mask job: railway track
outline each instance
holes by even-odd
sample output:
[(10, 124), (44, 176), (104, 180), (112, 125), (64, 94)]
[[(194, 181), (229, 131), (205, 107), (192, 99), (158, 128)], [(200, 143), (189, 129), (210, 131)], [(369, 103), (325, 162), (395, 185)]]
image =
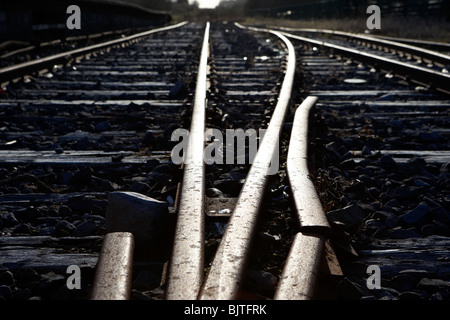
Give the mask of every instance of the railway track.
[[(316, 40), (285, 33), (296, 44), (301, 57), (305, 81), (304, 94), (318, 97), (319, 101), (314, 112), (315, 131), (316, 168), (313, 172), (314, 181), (329, 221), (334, 231), (335, 246), (345, 277), (340, 293), (344, 297), (354, 299), (448, 300), (448, 249), (444, 249), (449, 238), (448, 209), (449, 184), (447, 167), (450, 160), (448, 132), (449, 98), (445, 85), (447, 76), (444, 64), (434, 61), (430, 52), (421, 53), (416, 47), (412, 58), (405, 59), (406, 52), (399, 57), (393, 54), (402, 45), (388, 42), (379, 43), (370, 39), (340, 40), (340, 44), (320, 38), (321, 46)], [(407, 77), (399, 70), (380, 67), (376, 59), (359, 58), (343, 48), (363, 50), (359, 41), (365, 40), (382, 51), (379, 55), (425, 68), (433, 68), (442, 74), (441, 90), (425, 85), (418, 75), (411, 74)], [(379, 287), (374, 290), (366, 282), (370, 275), (367, 271), (371, 265), (380, 269)], [(436, 61), (445, 61), (446, 57), (436, 54)], [(338, 50), (334, 50), (334, 45), (339, 45)]]
[(109, 31), (82, 36), (67, 37), (63, 39), (56, 39), (49, 41), (36, 43), (32, 43), (16, 41), (7, 41), (1, 44), (0, 45), (0, 59), (1, 63), (0, 67), (4, 67), (17, 64), (60, 52), (64, 52), (70, 50), (81, 47), (85, 47), (97, 42), (104, 42), (137, 33), (144, 30), (146, 28), (134, 29), (128, 29)]
[[(119, 41), (78, 50), (49, 59), (1, 70), (2, 80), (19, 78), (5, 88), (0, 104), (2, 121), (0, 157), (5, 178), (1, 182), (3, 292), (10, 298), (129, 299), (208, 300), (259, 299), (291, 300), (325, 298), (447, 298), (448, 270), (448, 190), (448, 75), (416, 66), (410, 72), (406, 62), (394, 63), (394, 57), (379, 58), (337, 45), (274, 30), (252, 28), (230, 23), (182, 24), (122, 39), (133, 43)], [(365, 286), (367, 265), (380, 265), (383, 288), (372, 290)], [(67, 268), (71, 264), (82, 268), (82, 290), (69, 290)], [(423, 252), (415, 262), (421, 269), (403, 261), (401, 255), (412, 255)], [(429, 257), (423, 248), (431, 243), (438, 245)], [(22, 76), (46, 68), (37, 76)], [(414, 138), (405, 142), (405, 131)]]
[[(67, 298), (88, 297), (103, 236), (112, 226), (106, 226), (105, 215), (108, 193), (123, 190), (145, 194), (166, 203), (175, 200), (178, 171), (170, 162), (171, 145), (167, 143), (173, 131), (182, 125), (182, 112), (191, 103), (188, 94), (197, 65), (202, 30), (200, 26), (180, 24), (112, 42), (65, 53), (39, 60), (6, 69), (14, 78), (24, 69), (35, 70), (37, 62), (51, 65), (37, 75), (31, 74), (24, 80), (9, 84), (1, 97), (2, 145), (1, 152), (2, 174), (2, 267), (10, 281), (14, 280), (11, 294), (27, 298), (37, 296), (45, 299), (58, 297), (58, 288), (65, 292)], [(80, 290), (68, 291), (65, 282), (67, 265), (78, 265), (81, 269), (83, 282)], [(34, 280), (30, 282), (20, 275), (31, 271)], [(69, 63), (57, 66), (63, 60)], [(55, 290), (48, 289), (52, 282)], [(158, 264), (152, 264), (152, 268), (158, 268)], [(51, 272), (58, 274), (51, 278)]]

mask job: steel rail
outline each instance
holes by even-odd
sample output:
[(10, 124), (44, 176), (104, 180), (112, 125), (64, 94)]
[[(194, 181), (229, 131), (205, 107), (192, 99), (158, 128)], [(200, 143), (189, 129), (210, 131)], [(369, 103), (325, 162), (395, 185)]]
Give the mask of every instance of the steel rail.
[[(288, 49), (288, 63), (278, 101), (263, 140), (248, 174), (227, 227), (213, 261), (210, 271), (198, 299), (207, 300), (230, 300), (239, 298), (238, 291), (242, 282), (256, 228), (256, 223), (263, 200), (264, 191), (267, 184), (271, 162), (278, 146), (278, 141), (290, 99), (294, 77), (296, 60), (294, 47), (288, 39), (277, 31), (268, 30), (273, 34), (280, 38)], [(267, 31), (262, 29), (246, 28), (257, 31)], [(235, 25), (242, 28), (240, 24)]]
[(306, 98), (296, 111), (293, 123), (287, 158), (287, 173), (300, 226), (300, 231), (296, 236), (292, 245), (275, 294), (274, 299), (279, 300), (308, 300), (314, 298), (319, 267), (322, 260), (325, 244), (325, 238), (330, 235), (331, 229), (313, 183), (309, 177), (308, 160), (308, 133), (310, 112), (319, 98), (310, 96)]
[(325, 243), (325, 237), (319, 234), (309, 234), (300, 232), (295, 237), (286, 262), (276, 291), (274, 296), (274, 300), (312, 300), (316, 291), (318, 275), (321, 261), (324, 253)]
[(310, 96), (306, 98), (303, 102), (297, 109), (295, 116), (292, 130), (287, 158), (287, 173), (295, 206), (300, 224), (300, 231), (313, 232), (329, 233), (331, 229), (325, 214), (313, 183), (309, 176), (308, 161), (308, 132), (310, 112), (319, 98)]
[(106, 233), (103, 241), (101, 251), (97, 265), (96, 272), (91, 293), (91, 300), (128, 300), (130, 296), (132, 281), (132, 273), (134, 250), (134, 238), (132, 234), (127, 232)]
[[(126, 300), (130, 298), (133, 262), (135, 243), (133, 234), (128, 232), (116, 232), (106, 234), (102, 244), (102, 248), (99, 257), (91, 295), (91, 300)], [(176, 25), (152, 30), (142, 33), (125, 38), (125, 41), (131, 41), (158, 32), (167, 31), (187, 24), (184, 22)], [(105, 48), (111, 45), (123, 43), (120, 41), (114, 40), (111, 41), (74, 51), (78, 51), (86, 52), (86, 50), (91, 52), (100, 48)]]
[(441, 42), (425, 40), (414, 39), (402, 38), (385, 36), (377, 35), (370, 35), (373, 37), (388, 40), (404, 43), (413, 45), (418, 46), (423, 46), (430, 49), (435, 50), (441, 50), (445, 51), (446, 50), (450, 50), (450, 43)]
[(355, 39), (373, 45), (380, 46), (387, 49), (410, 54), (414, 57), (424, 59), (437, 64), (442, 67), (450, 66), (450, 56), (445, 54), (408, 44), (397, 42), (392, 40), (376, 38), (376, 37), (365, 35), (335, 30), (323, 29), (301, 28), (296, 29), (292, 28), (279, 27), (280, 30), (304, 32), (309, 33), (320, 33), (340, 36), (353, 40)]
[(68, 37), (62, 40), (61, 39), (57, 39), (29, 46), (12, 51), (5, 53), (0, 56), (0, 59), (4, 59), (18, 54), (34, 50), (38, 48), (43, 48), (45, 47), (62, 43), (64, 41), (68, 42), (85, 40), (89, 40), (97, 38), (114, 34), (118, 35), (122, 33), (132, 31), (128, 28), (126, 29), (116, 30), (112, 31), (108, 31), (99, 33), (83, 35), (84, 36), (78, 36)]
[(53, 55), (11, 66), (5, 67), (0, 69), (0, 83), (5, 83), (32, 73), (51, 68), (55, 65), (61, 64), (64, 65), (73, 59), (81, 57), (94, 52), (100, 51), (113, 46), (123, 45), (127, 43), (141, 39), (155, 33), (171, 30), (177, 28), (189, 23), (185, 21), (177, 24), (160, 28), (150, 30), (132, 35), (126, 37), (105, 42)]
[(170, 263), (166, 293), (166, 300), (196, 300), (203, 279), (204, 253), (204, 231), (205, 223), (204, 219), (205, 187), (205, 167), (203, 158), (206, 109), (207, 74), (208, 70), (209, 38), (210, 22), (206, 26), (198, 71), (192, 118), (187, 149), (183, 163), (184, 172), (178, 208), (176, 229), (173, 250)]
[(372, 66), (375, 68), (388, 73), (394, 73), (398, 76), (412, 81), (420, 85), (432, 87), (447, 94), (450, 94), (450, 75), (439, 72), (422, 67), (417, 66), (372, 54), (338, 45), (333, 44), (323, 41), (310, 39), (305, 37), (299, 36), (284, 32), (281, 33), (287, 37), (321, 47), (333, 51), (337, 54), (348, 57), (356, 61), (362, 62)]

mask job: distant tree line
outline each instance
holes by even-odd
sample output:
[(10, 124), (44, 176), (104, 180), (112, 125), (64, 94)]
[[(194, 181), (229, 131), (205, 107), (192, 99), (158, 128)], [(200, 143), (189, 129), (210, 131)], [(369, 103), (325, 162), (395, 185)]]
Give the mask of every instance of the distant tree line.
[(445, 17), (450, 20), (450, 1), (446, 0), (398, 0), (396, 1), (386, 0), (288, 0), (247, 0), (246, 5), (247, 12), (269, 15), (286, 16), (290, 16), (293, 18), (303, 18), (324, 17), (329, 18), (354, 16), (364, 14), (366, 9), (370, 5), (375, 4), (381, 7), (383, 15), (405, 16), (438, 17)]

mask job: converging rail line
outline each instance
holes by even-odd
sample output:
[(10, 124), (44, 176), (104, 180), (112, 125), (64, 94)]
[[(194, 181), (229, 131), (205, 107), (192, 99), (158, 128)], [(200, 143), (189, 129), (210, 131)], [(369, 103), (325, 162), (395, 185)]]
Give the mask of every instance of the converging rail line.
[(450, 65), (450, 57), (447, 55), (417, 47), (387, 40), (383, 40), (372, 37), (337, 31), (328, 30), (306, 29), (291, 29), (289, 30), (317, 34), (328, 34), (341, 36), (350, 41), (357, 41), (382, 50), (391, 51), (397, 54), (409, 55), (413, 57), (421, 59), (431, 64), (436, 64), (441, 67), (438, 71), (434, 69), (418, 65), (414, 63), (401, 61), (390, 57), (385, 57), (381, 54), (377, 53), (365, 52), (367, 50), (352, 48), (346, 45), (337, 44), (328, 40), (318, 40), (287, 33), (285, 34), (291, 38), (311, 43), (319, 47), (331, 50), (335, 53), (362, 63), (372, 66), (377, 69), (390, 73), (395, 73), (399, 76), (425, 86), (430, 86), (445, 93), (450, 92), (450, 73), (440, 71)]
[[(337, 48), (334, 40), (301, 37), (284, 33), (294, 42), (301, 57), (303, 72), (305, 79), (304, 94), (317, 96), (319, 100), (315, 110), (316, 168), (312, 173), (315, 185), (334, 233), (335, 249), (346, 278), (341, 285), (361, 288), (360, 292), (342, 290), (342, 297), (349, 295), (354, 299), (447, 299), (448, 295), (436, 283), (448, 283), (448, 263), (444, 257), (450, 253), (440, 246), (450, 238), (449, 221), (440, 216), (440, 212), (448, 212), (448, 164), (450, 160), (448, 133), (449, 97), (446, 85), (449, 76), (442, 67), (437, 68), (433, 65), (421, 66), (424, 74), (412, 72), (418, 65), (415, 59), (425, 60), (418, 50), (414, 59), (405, 59), (392, 55), (388, 57), (392, 66), (378, 64), (377, 56), (385, 56), (384, 48), (379, 52), (362, 53), (360, 58), (355, 52), (365, 50), (362, 46), (355, 50), (353, 44), (341, 41)], [(379, 277), (382, 287), (374, 290), (358, 272), (369, 272), (371, 267), (379, 270)], [(432, 242), (429, 252), (414, 249), (416, 245), (425, 246)], [(433, 69), (434, 80), (427, 76), (425, 69)], [(412, 275), (419, 269), (424, 272), (416, 278)], [(395, 68), (394, 60), (403, 64), (402, 68)], [(428, 184), (420, 185), (421, 178), (427, 180)], [(399, 280), (403, 277), (408, 279), (399, 286)], [(435, 282), (437, 286), (424, 286), (429, 282)], [(389, 44), (384, 43), (388, 51), (393, 50)], [(425, 209), (420, 216), (416, 214)]]

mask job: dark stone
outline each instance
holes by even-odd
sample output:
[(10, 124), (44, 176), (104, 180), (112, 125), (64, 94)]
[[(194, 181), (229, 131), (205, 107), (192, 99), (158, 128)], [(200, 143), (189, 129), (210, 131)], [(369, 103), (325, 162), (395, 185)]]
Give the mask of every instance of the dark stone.
[(417, 269), (406, 269), (399, 272), (399, 275), (407, 275), (416, 279), (416, 283), (422, 278), (426, 276), (429, 276), (430, 274), (427, 270)]
[(450, 213), (444, 208), (440, 206), (441, 207), (435, 208), (432, 210), (432, 214), (434, 217), (434, 219), (445, 224), (450, 225)]
[(150, 188), (149, 185), (146, 184), (141, 182), (136, 181), (129, 187), (129, 191), (145, 194)]
[(69, 183), (73, 185), (76, 184), (89, 184), (91, 180), (93, 172), (94, 172), (92, 168), (88, 167), (80, 170), (73, 175), (71, 179), (70, 177)]
[(81, 223), (81, 224), (77, 226), (74, 233), (80, 236), (84, 236), (95, 235), (99, 227), (97, 223), (93, 220), (88, 220)]
[(63, 217), (67, 217), (72, 215), (73, 213), (70, 207), (66, 206), (67, 205), (63, 205), (59, 207), (58, 212), (59, 216)]
[(58, 146), (57, 145), (54, 149), (55, 153), (60, 154), (64, 153), (64, 149), (62, 147)]
[(12, 227), (18, 224), (18, 221), (15, 216), (12, 212), (7, 212), (9, 213), (3, 214), (0, 216), (0, 220), (3, 226), (6, 227)]
[(372, 152), (369, 147), (365, 145), (362, 149), (362, 151), (361, 152), (363, 156), (368, 156), (372, 155)]
[(71, 182), (70, 181), (74, 175), (74, 173), (70, 171), (67, 171), (62, 174), (61, 180), (61, 184), (66, 185), (67, 185)]
[(14, 215), (18, 221), (30, 221), (40, 216), (40, 212), (36, 207), (32, 206), (27, 206), (29, 207), (19, 209), (14, 212)]
[(436, 301), (440, 301), (444, 300), (444, 298), (440, 292), (435, 292), (437, 293), (432, 294), (429, 299), (429, 300)]
[(438, 221), (434, 220), (436, 221), (433, 221), (434, 230), (434, 234), (444, 236), (450, 236), (450, 227), (446, 224), (441, 223), (443, 222)]
[(8, 270), (0, 274), (0, 284), (10, 286), (14, 285), (15, 282), (13, 273), (12, 272)]
[(371, 187), (367, 189), (368, 193), (373, 197), (378, 197), (380, 193), (380, 190), (378, 188), (374, 187)]
[(397, 168), (397, 164), (393, 158), (389, 155), (383, 155), (379, 160), (377, 163), (378, 165), (384, 169), (389, 170), (389, 169), (392, 170)]
[(154, 168), (152, 172), (158, 173), (162, 173), (169, 174), (172, 172), (173, 168), (168, 164), (161, 164), (154, 167)]
[(413, 226), (418, 226), (422, 224), (426, 220), (430, 213), (431, 209), (429, 205), (425, 203), (420, 203), (417, 207), (410, 211), (404, 214), (399, 217), (399, 223), (404, 226), (408, 227)]
[(432, 224), (426, 224), (420, 228), (421, 234), (424, 236), (429, 236), (434, 234), (435, 230), (435, 226)]
[(353, 281), (348, 278), (344, 278), (341, 282), (339, 286), (339, 292), (340, 298), (348, 300), (360, 300), (362, 297), (373, 296), (372, 294), (367, 287), (361, 285)]
[(415, 198), (419, 196), (422, 192), (422, 189), (418, 187), (403, 186), (399, 186), (401, 187), (396, 188), (394, 192), (393, 191), (393, 196), (398, 199), (402, 199)]
[(402, 229), (401, 227), (397, 227), (390, 230), (389, 231), (389, 236), (395, 239), (400, 239), (415, 238), (422, 237), (418, 233), (413, 230), (409, 229)]
[(225, 198), (225, 196), (222, 191), (216, 188), (208, 188), (206, 191), (206, 196), (212, 198)]
[(53, 272), (48, 272), (50, 273), (43, 274), (38, 286), (39, 294), (43, 296), (47, 296), (59, 288), (66, 285), (66, 279), (63, 275), (56, 274)]
[(355, 205), (350, 205), (341, 209), (329, 211), (327, 214), (328, 219), (331, 221), (337, 221), (343, 223), (347, 228), (351, 228), (358, 225), (365, 219), (365, 215), (363, 211), (359, 206)]
[(422, 278), (417, 285), (417, 288), (421, 289), (430, 290), (430, 289), (435, 290), (441, 288), (450, 288), (450, 282), (440, 279), (438, 279)]
[(383, 222), (386, 227), (386, 228), (390, 229), (394, 228), (398, 226), (398, 217), (394, 213), (387, 211), (380, 211), (378, 212), (377, 213), (377, 217), (379, 217)]
[(53, 226), (47, 226), (45, 227), (41, 227), (40, 231), (40, 235), (43, 236), (50, 236), (54, 234), (56, 230)]
[(399, 295), (399, 292), (393, 288), (383, 287), (380, 289), (374, 289), (373, 291), (379, 300), (397, 300)]
[(100, 192), (101, 191), (105, 191), (110, 192), (114, 191), (119, 187), (114, 183), (112, 182), (107, 179), (98, 178), (96, 177), (92, 177), (94, 182), (95, 182)]
[(172, 99), (176, 99), (184, 97), (186, 94), (187, 93), (185, 84), (184, 83), (182, 80), (178, 80), (172, 88), (170, 89), (169, 94), (169, 98)]
[[(339, 145), (335, 142), (332, 142), (326, 145), (326, 149), (329, 155), (333, 156), (335, 160), (338, 160), (342, 158), (343, 154), (345, 154), (348, 150), (345, 149), (345, 150), (340, 149)], [(343, 151), (345, 152), (342, 152)]]
[(163, 173), (156, 171), (152, 171), (152, 173), (148, 175), (145, 181), (149, 183), (155, 183), (159, 185), (165, 185), (169, 183), (171, 180), (172, 178), (173, 177), (165, 173)]
[(438, 142), (442, 140), (442, 135), (437, 132), (420, 132), (419, 135), (419, 139), (424, 142), (429, 143), (434, 143)]
[(143, 144), (147, 146), (151, 146), (155, 141), (156, 139), (155, 134), (151, 131), (147, 131), (144, 136), (142, 142)]
[[(353, 153), (349, 151), (347, 151), (341, 158), (341, 159), (344, 163), (345, 160), (349, 160), (353, 158)], [(354, 164), (353, 167), (355, 166)]]
[(383, 206), (388, 207), (396, 208), (400, 207), (400, 204), (398, 200), (396, 199), (392, 199), (390, 200)]
[[(366, 193), (365, 187), (364, 184), (360, 181), (355, 181), (357, 182), (352, 182), (352, 184), (343, 188), (343, 191), (346, 193), (350, 193), (355, 194), (360, 197), (363, 197)], [(346, 161), (348, 161), (347, 159)], [(352, 159), (351, 161), (353, 161)]]
[(404, 173), (409, 176), (414, 175), (421, 174), (427, 165), (425, 160), (421, 158), (417, 157), (415, 157), (405, 162), (407, 163), (402, 164), (400, 170)]
[(355, 168), (356, 164), (354, 160), (352, 159), (347, 159), (343, 161), (339, 164), (339, 167), (343, 170), (350, 170)]
[(101, 132), (109, 130), (111, 128), (111, 124), (107, 121), (102, 121), (104, 122), (101, 122), (95, 125), (95, 129), (97, 132)]
[(277, 277), (270, 273), (262, 270), (248, 270), (246, 274), (247, 276), (247, 280), (248, 284), (256, 290), (261, 293), (270, 295), (274, 293), (278, 283)]
[(446, 173), (450, 173), (450, 162), (447, 163), (442, 165), (440, 169), (441, 172)]
[(15, 234), (23, 234), (30, 235), (34, 232), (37, 231), (28, 223), (19, 223), (14, 229), (12, 233)]
[(6, 300), (10, 300), (12, 297), (12, 292), (10, 288), (8, 286), (4, 285), (0, 285), (0, 300), (2, 299)]
[(241, 190), (242, 184), (240, 180), (222, 179), (214, 181), (214, 187), (224, 191), (226, 193), (232, 196), (236, 196), (238, 195), (240, 190)]
[(70, 234), (72, 234), (76, 228), (74, 225), (69, 222), (65, 220), (60, 220), (55, 226), (56, 233), (57, 232), (67, 232)]
[(41, 275), (31, 268), (27, 268), (19, 271), (16, 275), (17, 280), (22, 283), (34, 283), (40, 280), (41, 279)]
[(393, 277), (391, 281), (391, 286), (395, 289), (401, 292), (402, 292), (414, 289), (417, 283), (417, 279), (413, 276), (408, 274), (400, 274), (398, 275)]

